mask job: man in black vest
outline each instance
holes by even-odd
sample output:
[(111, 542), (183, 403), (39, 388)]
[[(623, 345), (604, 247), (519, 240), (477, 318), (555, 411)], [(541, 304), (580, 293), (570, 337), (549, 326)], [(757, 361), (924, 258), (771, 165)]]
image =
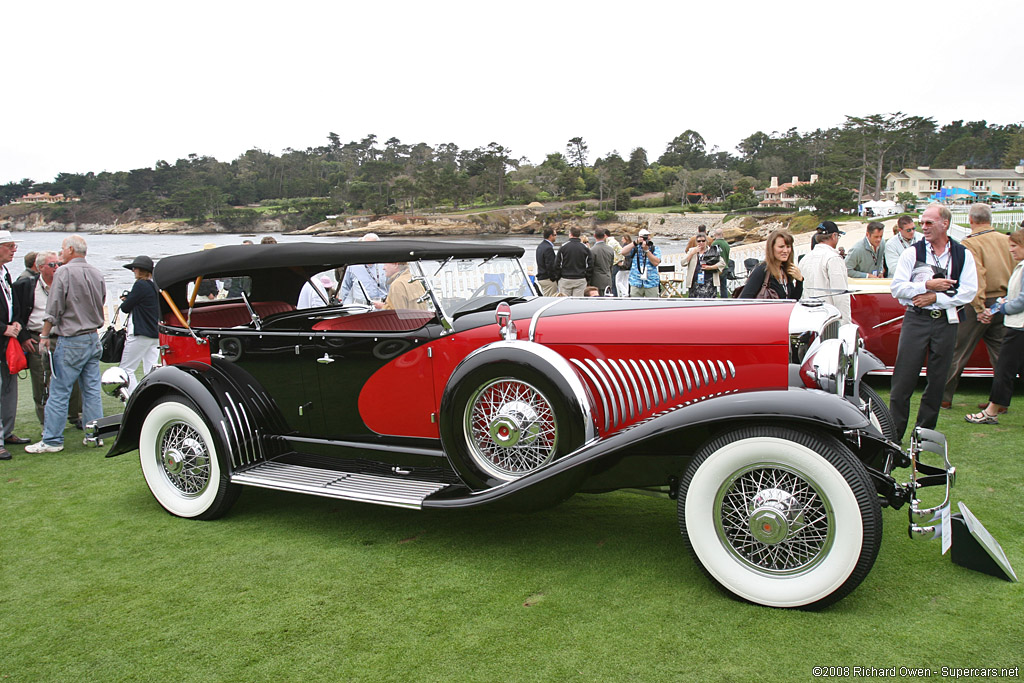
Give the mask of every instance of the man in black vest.
[(952, 214), (942, 204), (932, 204), (921, 214), (920, 223), (925, 238), (902, 253), (892, 279), (891, 292), (906, 308), (899, 340), (890, 396), (890, 408), (896, 433), (901, 441), (908, 423), (910, 399), (926, 359), (928, 367), (926, 387), (920, 403), (916, 425), (931, 429), (936, 426), (945, 380), (952, 361), (958, 322), (958, 308), (972, 301), (977, 291), (977, 272), (972, 253), (947, 236)]

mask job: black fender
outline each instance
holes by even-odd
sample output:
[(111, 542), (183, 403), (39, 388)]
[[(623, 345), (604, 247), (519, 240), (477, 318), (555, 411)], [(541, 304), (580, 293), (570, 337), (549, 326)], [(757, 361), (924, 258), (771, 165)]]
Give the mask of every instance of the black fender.
[[(542, 469), (497, 487), (455, 498), (434, 497), (425, 499), (422, 507), (464, 507), (520, 498), (524, 502), (559, 488), (561, 482), (577, 479), (576, 470), (588, 471), (591, 465), (605, 458), (616, 458), (625, 453), (643, 452), (643, 447), (658, 438), (691, 430), (711, 432), (751, 422), (785, 423), (828, 432), (840, 437), (846, 432), (853, 432), (870, 442), (871, 447), (878, 447), (877, 438), (871, 435), (869, 419), (848, 401), (820, 390), (791, 389), (756, 391), (721, 396), (664, 411), (602, 439), (586, 444), (574, 452)], [(694, 443), (691, 448), (680, 449), (680, 456), (687, 456), (699, 448), (700, 443)]]
[(116, 439), (106, 457), (112, 457), (138, 449), (141, 427), (149, 410), (159, 399), (170, 394), (182, 394), (195, 405), (211, 427), (221, 452), (226, 454), (232, 469), (276, 455), (272, 441), (262, 438), (265, 433), (281, 433), (285, 428), (285, 421), (267, 393), (248, 375), (232, 363), (218, 363), (212, 366), (201, 362), (189, 362), (155, 369), (141, 381), (127, 402)]
[(861, 380), (865, 374), (879, 370), (883, 370), (887, 367), (875, 354), (861, 347), (858, 354), (858, 367), (857, 380)]

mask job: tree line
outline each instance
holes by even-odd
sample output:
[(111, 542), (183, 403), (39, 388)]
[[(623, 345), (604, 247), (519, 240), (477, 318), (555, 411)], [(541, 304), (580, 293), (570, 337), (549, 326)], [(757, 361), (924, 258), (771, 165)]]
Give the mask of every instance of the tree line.
[[(0, 205), (30, 191), (62, 193), (121, 212), (132, 210), (146, 217), (186, 218), (197, 222), (210, 218), (239, 227), (258, 218), (258, 203), (286, 204), (298, 224), (318, 221), (325, 215), (364, 212), (376, 214), (457, 209), (477, 204), (496, 205), (537, 201), (595, 199), (612, 211), (635, 207), (637, 195), (647, 194), (649, 205), (673, 205), (713, 198), (728, 210), (755, 205), (753, 190), (766, 188), (773, 176), (786, 183), (793, 175), (805, 180), (814, 172), (822, 179), (819, 192), (828, 190), (848, 198), (868, 192), (880, 196), (887, 172), (913, 166), (988, 168), (1012, 167), (1024, 160), (1024, 128), (1021, 123), (1007, 124), (956, 121), (940, 126), (931, 118), (898, 113), (848, 116), (841, 125), (812, 131), (756, 132), (740, 141), (734, 153), (708, 146), (698, 131), (686, 130), (670, 141), (654, 162), (643, 147), (633, 148), (625, 158), (616, 151), (594, 159), (583, 136), (569, 139), (564, 150), (550, 152), (541, 163), (532, 163), (498, 142), (468, 150), (453, 144), (407, 144), (394, 137), (381, 142), (375, 134), (347, 143), (331, 131), (324, 145), (303, 150), (286, 149), (279, 155), (252, 148), (230, 162), (193, 154), (174, 163), (159, 161), (151, 168), (95, 173), (60, 173), (52, 182), (21, 181), (0, 186)], [(74, 211), (66, 206), (53, 211)]]

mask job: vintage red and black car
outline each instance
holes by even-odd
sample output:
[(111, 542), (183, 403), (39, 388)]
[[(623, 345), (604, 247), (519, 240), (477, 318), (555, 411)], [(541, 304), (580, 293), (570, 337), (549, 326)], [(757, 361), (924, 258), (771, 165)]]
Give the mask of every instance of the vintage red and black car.
[[(941, 434), (919, 432), (906, 453), (893, 441), (887, 408), (860, 377), (881, 364), (862, 348), (854, 325), (840, 326), (838, 312), (826, 305), (789, 302), (538, 297), (519, 260), (523, 248), (499, 245), (395, 240), (374, 242), (233, 246), (164, 258), (154, 272), (164, 299), (160, 334), (164, 365), (149, 374), (129, 397), (118, 368), (104, 375), (105, 387), (126, 399), (125, 413), (91, 425), (92, 436), (117, 434), (109, 456), (138, 449), (146, 482), (161, 507), (180, 517), (209, 519), (224, 515), (245, 485), (407, 508), (546, 508), (574, 495), (630, 488), (657, 490), (676, 500), (681, 534), (708, 577), (736, 597), (778, 607), (817, 607), (836, 601), (861, 583), (874, 562), (881, 540), (882, 507), (910, 505), (913, 522), (948, 507), (952, 477)], [(422, 284), (423, 295), (398, 309), (377, 309), (368, 302), (341, 304), (316, 284), (323, 272), (339, 275), (358, 264), (407, 263), (404, 285)], [(938, 467), (911, 466), (911, 481), (899, 484), (891, 474), (929, 451), (940, 454)], [(926, 484), (944, 485), (945, 499), (924, 510), (917, 493)], [(320, 291), (319, 306), (296, 309), (300, 291), (306, 284)], [(201, 283), (213, 279), (227, 298), (200, 300)], [(914, 523), (914, 535), (932, 536), (938, 527)]]

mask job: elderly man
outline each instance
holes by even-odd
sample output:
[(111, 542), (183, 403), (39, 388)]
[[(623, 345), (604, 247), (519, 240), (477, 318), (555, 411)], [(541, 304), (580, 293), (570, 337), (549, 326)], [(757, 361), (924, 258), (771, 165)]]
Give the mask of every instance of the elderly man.
[(803, 298), (819, 298), (836, 307), (840, 312), (844, 323), (852, 323), (850, 299), (848, 289), (846, 264), (836, 249), (840, 235), (844, 234), (833, 221), (823, 221), (818, 227), (815, 236), (817, 240), (816, 246), (800, 263), (800, 269), (804, 276)]
[[(387, 277), (382, 264), (356, 264), (348, 267), (342, 279), (339, 299), (344, 304), (359, 302), (367, 303), (383, 301), (388, 292), (387, 285)], [(366, 242), (378, 241), (380, 237), (371, 232), (363, 236), (359, 241)]]
[(428, 306), (426, 300), (421, 300), (426, 291), (422, 283), (413, 279), (407, 263), (383, 263), (383, 269), (386, 274), (388, 290), (386, 302), (374, 302), (374, 308), (386, 310), (409, 309), (427, 310)]
[(941, 407), (950, 409), (960, 376), (980, 340), (985, 342), (992, 368), (996, 367), (1005, 332), (1002, 314), (997, 315), (988, 323), (981, 322), (977, 316), (993, 305), (998, 297), (1006, 297), (1008, 281), (1016, 264), (1009, 253), (1009, 236), (993, 229), (991, 225), (991, 209), (986, 203), (975, 203), (970, 208), (968, 218), (972, 232), (963, 239), (963, 246), (973, 255), (976, 267), (978, 291), (970, 305), (963, 308), (962, 320), (957, 328), (953, 359), (944, 389)]
[[(17, 250), (17, 246), (10, 232), (6, 230), (0, 230), (0, 287), (3, 291), (4, 301), (0, 308), (0, 330), (4, 338), (4, 343), (0, 344), (0, 396), (0, 421), (3, 429), (0, 434), (12, 434), (17, 411), (17, 375), (9, 373), (5, 353), (8, 343), (18, 343), (17, 338), (22, 328), (18, 321), (19, 311), (17, 298), (12, 288), (12, 279), (6, 265), (12, 261)], [(0, 460), (9, 460), (12, 456), (5, 446), (4, 440), (0, 438)]]
[[(37, 252), (35, 267), (38, 276), (17, 280), (14, 287), (21, 306), (21, 316), (22, 330), (19, 337), (26, 355), (31, 379), (35, 411), (40, 425), (44, 425), (46, 401), (44, 395), (49, 385), (50, 365), (48, 355), (41, 352), (39, 348), (39, 336), (42, 330), (45, 312), (55, 273), (60, 264), (56, 252), (50, 251)], [(71, 396), (68, 411), (68, 421), (81, 428), (81, 394), (76, 382)], [(26, 438), (19, 443), (30, 443)]]
[(896, 223), (893, 227), (894, 236), (885, 242), (885, 260), (887, 275), (891, 278), (896, 269), (901, 254), (921, 238), (915, 231), (913, 218), (907, 214), (898, 218)]
[(63, 431), (73, 384), (79, 381), (83, 399), (83, 420), (87, 424), (102, 417), (102, 405), (100, 389), (100, 366), (101, 346), (97, 332), (105, 323), (103, 311), (106, 289), (102, 274), (97, 268), (86, 262), (87, 246), (85, 240), (76, 234), (63, 239), (61, 254), (64, 263), (55, 274), (49, 296), (39, 341), (40, 351), (45, 352), (53, 347), (54, 374), (50, 387), (50, 395), (46, 404), (42, 440), (25, 448), (28, 453), (51, 453), (63, 451)]
[(902, 440), (909, 420), (910, 399), (926, 359), (928, 364), (927, 383), (921, 400), (916, 422), (917, 426), (932, 429), (936, 426), (944, 384), (952, 362), (958, 322), (958, 308), (972, 301), (977, 291), (977, 271), (972, 253), (947, 235), (951, 220), (950, 210), (941, 204), (932, 204), (922, 213), (920, 221), (925, 239), (902, 253), (892, 279), (891, 292), (906, 308), (899, 339), (890, 393), (890, 410), (898, 439)]
[(882, 278), (885, 271), (884, 251), (881, 245), (883, 240), (884, 226), (881, 222), (873, 221), (867, 225), (865, 238), (851, 249), (845, 259), (848, 277), (855, 278)]

